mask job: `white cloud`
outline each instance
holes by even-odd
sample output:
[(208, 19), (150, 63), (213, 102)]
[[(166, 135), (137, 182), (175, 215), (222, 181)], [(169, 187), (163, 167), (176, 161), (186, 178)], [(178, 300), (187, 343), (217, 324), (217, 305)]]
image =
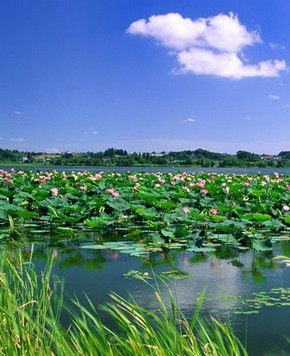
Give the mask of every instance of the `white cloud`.
[(256, 65), (246, 65), (239, 57), (237, 53), (223, 52), (217, 53), (211, 50), (196, 48), (189, 49), (191, 50), (179, 52), (177, 57), (180, 64), (182, 65), (180, 69), (181, 73), (188, 73), (212, 75), (234, 79), (240, 79), (244, 77), (277, 77), (281, 67), (281, 61), (265, 61), (261, 62)]
[(86, 131), (84, 131), (85, 136), (86, 135), (90, 134), (95, 135), (99, 133), (98, 131), (94, 130), (90, 132)]
[(285, 48), (285, 46), (281, 45), (278, 43), (269, 43), (269, 47), (270, 45), (271, 49), (276, 50), (284, 50)]
[(22, 112), (18, 111), (14, 111), (14, 114), (18, 115), (22, 115)]
[(278, 100), (281, 98), (277, 95), (269, 94), (268, 97), (269, 98), (273, 100)]
[(24, 142), (24, 138), (23, 137), (19, 137), (17, 138), (12, 138), (11, 141), (14, 142)]
[(51, 153), (54, 154), (52, 153), (58, 154), (56, 153), (61, 153), (61, 151), (59, 149), (55, 148), (49, 148), (45, 150), (45, 152), (50, 153)]
[(247, 117), (246, 116), (244, 120), (247, 121), (251, 121), (254, 119), (252, 117), (248, 116)]
[(253, 65), (247, 64), (243, 61), (244, 55), (242, 51), (245, 47), (254, 45), (262, 42), (260, 35), (257, 31), (248, 31), (239, 21), (238, 17), (232, 13), (228, 15), (222, 14), (212, 17), (193, 20), (189, 18), (183, 18), (179, 13), (167, 13), (169, 14), (152, 16), (147, 21), (143, 18), (132, 23), (127, 30), (127, 33), (134, 35), (139, 35), (153, 38), (176, 54), (177, 60), (180, 66), (175, 72), (180, 73), (188, 73), (219, 76), (234, 79), (240, 79), (244, 77), (278, 77), (280, 72), (287, 69), (285, 60), (265, 60)]
[(191, 117), (187, 117), (187, 118), (183, 120), (183, 122), (188, 123), (193, 123), (197, 121), (195, 119)]

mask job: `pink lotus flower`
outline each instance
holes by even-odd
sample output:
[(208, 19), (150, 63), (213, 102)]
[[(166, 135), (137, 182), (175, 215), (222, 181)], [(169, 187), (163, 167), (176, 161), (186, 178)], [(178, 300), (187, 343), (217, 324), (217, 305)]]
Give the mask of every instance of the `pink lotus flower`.
[(106, 189), (106, 193), (107, 192), (113, 196), (115, 198), (119, 197), (121, 195), (116, 191), (114, 190), (116, 189), (111, 188), (110, 189)]
[(187, 207), (183, 207), (182, 210), (185, 214), (188, 214), (189, 212), (189, 208)]
[(87, 191), (89, 189), (85, 186), (80, 186), (80, 190), (85, 191)]
[(208, 194), (208, 190), (206, 189), (202, 189), (200, 192), (205, 195)]
[(4, 181), (8, 183), (13, 184), (13, 180), (10, 178), (6, 178), (8, 177), (4, 178)]
[(54, 197), (58, 196), (58, 189), (56, 188), (51, 188), (50, 192), (51, 190), (51, 195)]
[(210, 213), (216, 215), (218, 213), (217, 209), (213, 208), (211, 208), (210, 211)]
[(206, 182), (207, 181), (203, 180), (195, 185), (199, 186), (198, 187), (204, 188)]
[(284, 205), (282, 208), (283, 211), (289, 211), (290, 209), (290, 207), (288, 205)]
[(138, 188), (140, 185), (141, 184), (137, 182), (137, 184), (136, 182), (133, 188), (133, 190), (138, 190)]

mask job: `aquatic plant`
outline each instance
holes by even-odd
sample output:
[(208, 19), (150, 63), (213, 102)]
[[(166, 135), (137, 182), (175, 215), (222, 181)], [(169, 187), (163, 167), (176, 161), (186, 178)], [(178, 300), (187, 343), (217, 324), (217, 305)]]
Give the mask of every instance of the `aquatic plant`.
[[(47, 264), (47, 269), (38, 276), (35, 266), (31, 261), (23, 262), (21, 255), (7, 257), (3, 252), (0, 264), (0, 319), (0, 354), (5, 355), (103, 355), (199, 355), (247, 355), (246, 351), (239, 341), (234, 335), (231, 327), (214, 318), (207, 320), (200, 318), (198, 306), (191, 321), (187, 321), (180, 311), (177, 303), (171, 294), (171, 309), (167, 310), (159, 292), (155, 288), (155, 295), (158, 302), (158, 310), (148, 310), (141, 307), (133, 300), (125, 299), (113, 293), (111, 297), (113, 301), (101, 307), (107, 312), (113, 320), (114, 326), (110, 327), (103, 323), (92, 301), (88, 300), (89, 308), (84, 307), (78, 300), (74, 299), (74, 308), (63, 305), (63, 283), (51, 275), (51, 263)], [(70, 325), (65, 328), (60, 321), (61, 314), (65, 310), (69, 311), (71, 320)]]
[(125, 238), (129, 239), (133, 236), (140, 241), (154, 243), (161, 245), (185, 241), (187, 248), (208, 248), (207, 243), (223, 243), (231, 237), (232, 244), (237, 247), (252, 247), (256, 249), (271, 249), (273, 235), (277, 240), (277, 233), (289, 236), (290, 216), (289, 204), (290, 200), (290, 177), (277, 174), (252, 176), (231, 174), (149, 173), (125, 173), (107, 172), (93, 173), (84, 171), (68, 173), (55, 171), (40, 172), (8, 171), (0, 170), (0, 224), (7, 227), (13, 221), (13, 226), (32, 223), (49, 224), (53, 227), (67, 227), (81, 229), (121, 229)]

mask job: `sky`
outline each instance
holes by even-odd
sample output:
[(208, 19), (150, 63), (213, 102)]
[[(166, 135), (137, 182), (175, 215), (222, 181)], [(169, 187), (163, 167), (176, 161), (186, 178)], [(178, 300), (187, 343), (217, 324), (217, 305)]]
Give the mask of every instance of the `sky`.
[(129, 152), (151, 152), (193, 150), (200, 148), (216, 152), (232, 154), (240, 150), (263, 154), (275, 154), (290, 149), (290, 79), (289, 75), (290, 55), (290, 0), (71, 0), (0, 0), (0, 148), (39, 152), (99, 152), (111, 147), (125, 149)]

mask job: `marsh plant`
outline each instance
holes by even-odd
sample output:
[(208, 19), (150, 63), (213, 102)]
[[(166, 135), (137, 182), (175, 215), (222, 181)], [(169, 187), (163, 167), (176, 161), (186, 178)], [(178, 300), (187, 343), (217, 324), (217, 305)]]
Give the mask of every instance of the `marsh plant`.
[(194, 173), (123, 173), (107, 172), (93, 173), (84, 171), (71, 173), (52, 171), (43, 172), (11, 171), (0, 170), (0, 227), (8, 229), (0, 232), (0, 238), (19, 238), (19, 232), (25, 226), (49, 227), (59, 233), (72, 235), (74, 230), (95, 229), (110, 229), (122, 231), (127, 239), (133, 239), (143, 243), (163, 246), (182, 242), (183, 246), (193, 252), (197, 248), (208, 248), (221, 243), (226, 243), (239, 248), (247, 248), (252, 247), (257, 250), (271, 250), (273, 241), (288, 234), (290, 226), (290, 177), (277, 174), (248, 176), (250, 175)]
[[(135, 355), (247, 355), (246, 351), (234, 334), (230, 326), (223, 323), (216, 318), (202, 319), (199, 315), (199, 303), (191, 321), (186, 320), (170, 291), (171, 303), (170, 311), (166, 308), (158, 288), (152, 288), (159, 306), (156, 310), (144, 309), (131, 299), (125, 299), (118, 295), (111, 293), (111, 302), (100, 307), (111, 317), (114, 326), (110, 327), (102, 322), (97, 310), (92, 301), (88, 300), (88, 307), (84, 307), (77, 299), (72, 300), (73, 307), (68, 307), (63, 301), (63, 282), (51, 274), (51, 262), (44, 271), (38, 274), (35, 266), (31, 261), (25, 262), (21, 256), (8, 256), (3, 252), (1, 257), (0, 272), (0, 319), (0, 354), (7, 355)], [(60, 318), (64, 310), (70, 314), (70, 323), (67, 328), (62, 325)]]

